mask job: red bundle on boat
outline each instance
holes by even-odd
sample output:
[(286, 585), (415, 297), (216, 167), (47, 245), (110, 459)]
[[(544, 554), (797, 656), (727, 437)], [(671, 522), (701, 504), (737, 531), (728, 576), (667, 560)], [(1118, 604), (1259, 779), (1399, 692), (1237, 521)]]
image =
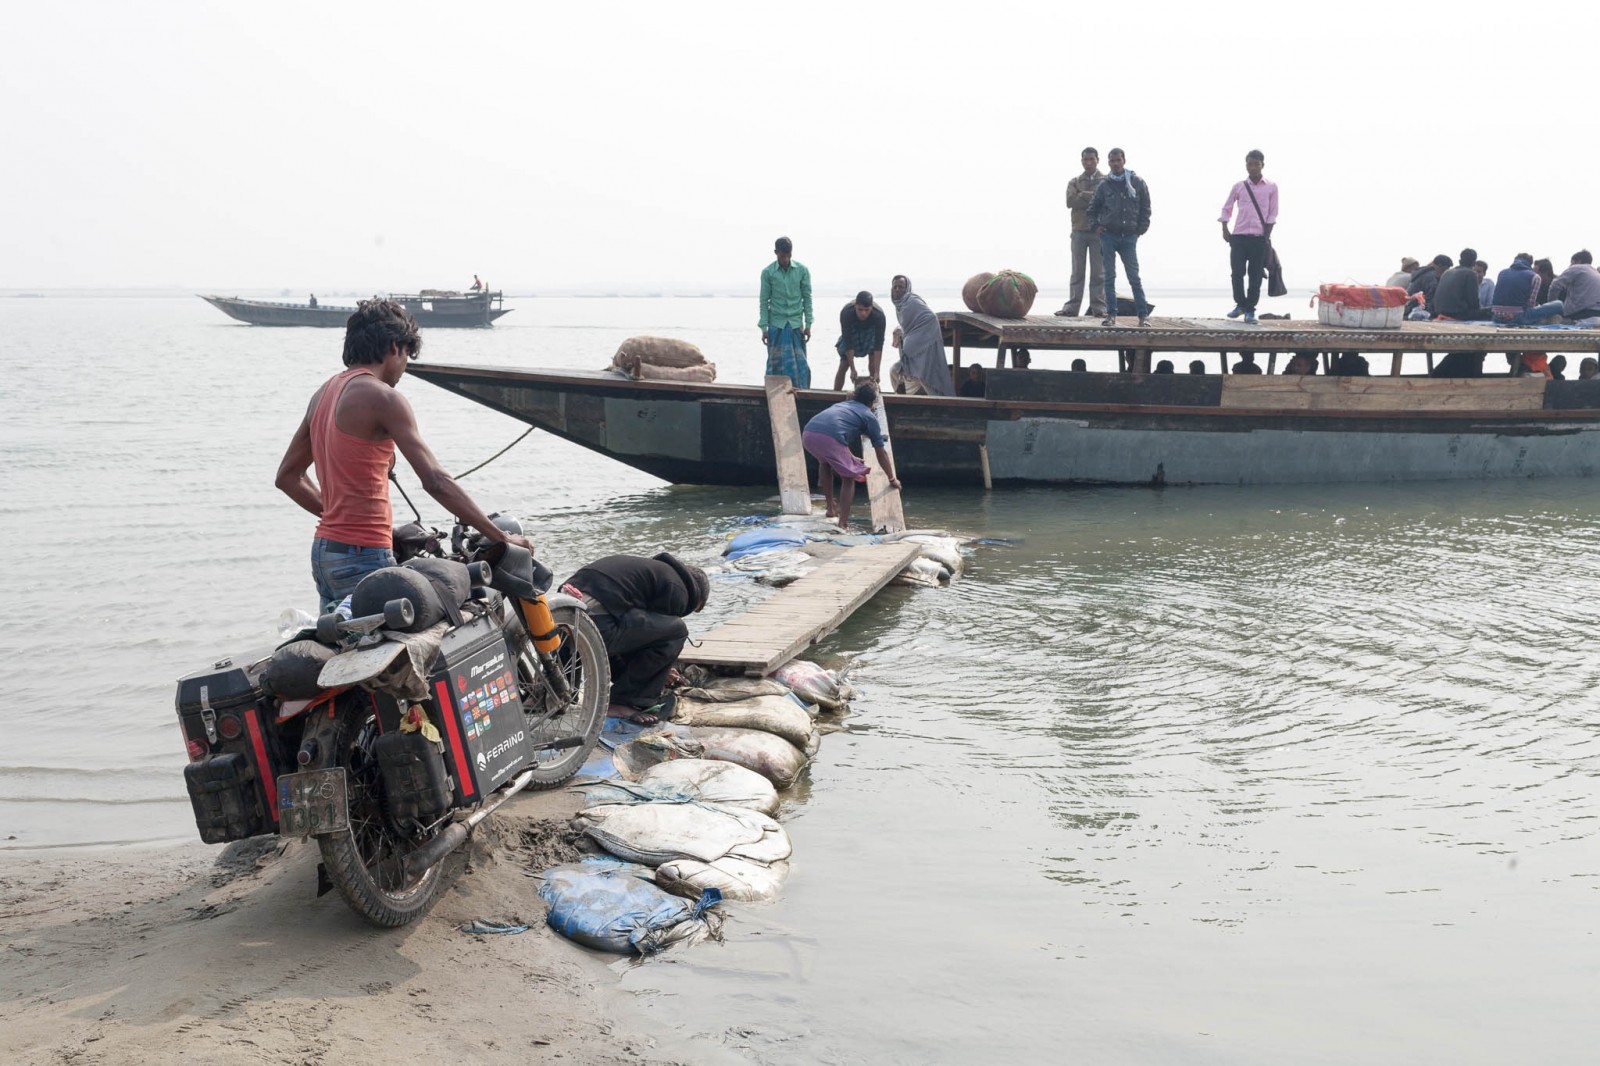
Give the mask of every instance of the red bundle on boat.
[(1402, 306), (1406, 303), (1406, 290), (1397, 286), (1365, 286), (1334, 284), (1322, 284), (1320, 288), (1320, 300), (1326, 302), (1338, 302), (1351, 309), (1383, 308)]
[(1322, 284), (1315, 300), (1318, 306), (1318, 317), (1321, 324), (1348, 327), (1393, 329), (1401, 326), (1407, 301), (1406, 290), (1393, 286), (1366, 286), (1335, 284)]

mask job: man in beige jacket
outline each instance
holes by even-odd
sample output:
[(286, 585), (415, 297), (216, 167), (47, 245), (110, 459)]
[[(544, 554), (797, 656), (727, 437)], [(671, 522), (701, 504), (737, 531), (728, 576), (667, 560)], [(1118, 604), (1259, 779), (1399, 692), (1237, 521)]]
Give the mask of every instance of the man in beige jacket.
[(1081, 157), (1083, 172), (1069, 180), (1066, 191), (1066, 202), (1071, 214), (1071, 255), (1072, 267), (1069, 298), (1057, 315), (1071, 317), (1079, 315), (1084, 293), (1086, 257), (1088, 262), (1089, 286), (1089, 315), (1097, 319), (1105, 314), (1103, 290), (1103, 261), (1098, 236), (1093, 232), (1088, 215), (1088, 209), (1097, 187), (1105, 176), (1098, 169), (1098, 152), (1094, 147), (1083, 149)]

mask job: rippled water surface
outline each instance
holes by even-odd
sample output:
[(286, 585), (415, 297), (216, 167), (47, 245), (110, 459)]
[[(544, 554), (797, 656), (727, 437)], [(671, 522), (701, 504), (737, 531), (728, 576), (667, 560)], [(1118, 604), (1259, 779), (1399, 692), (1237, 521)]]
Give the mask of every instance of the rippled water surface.
[[(1016, 541), (982, 549), (950, 590), (888, 589), (817, 651), (825, 663), (849, 662), (865, 694), (785, 809), (798, 860), (782, 901), (730, 909), (726, 941), (616, 971), (653, 1020), (764, 1062), (1589, 1062), (1597, 1039), (1600, 749), (1591, 622), (1600, 593), (1600, 487), (1587, 481), (1481, 484), (1124, 490), (906, 490), (913, 522)], [(275, 464), (311, 390), (338, 366), (336, 333), (235, 326), (196, 299), (0, 300), (0, 513), (12, 606), (0, 620), (8, 693), (0, 761), (0, 847), (192, 839), (171, 682), (221, 654), (269, 644), (277, 611), (312, 600), (305, 559), (312, 521), (271, 488)], [(528, 515), (542, 553), (559, 575), (604, 552), (673, 549), (708, 564), (733, 518), (772, 509), (764, 491), (672, 488), (538, 433), (465, 483), (481, 502)], [(625, 335), (662, 332), (699, 341), (731, 381), (761, 373), (746, 301), (525, 300), (493, 331), (430, 332), (423, 358), (481, 363), (598, 366)], [(515, 438), (521, 426), (414, 381), (403, 385), (445, 466), (464, 470)], [(707, 625), (764, 593), (723, 577)]]

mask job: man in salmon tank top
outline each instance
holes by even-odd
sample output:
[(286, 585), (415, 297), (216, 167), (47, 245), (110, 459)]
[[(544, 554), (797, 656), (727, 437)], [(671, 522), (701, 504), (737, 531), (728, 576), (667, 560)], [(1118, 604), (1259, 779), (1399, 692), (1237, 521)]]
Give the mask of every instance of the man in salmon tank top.
[[(448, 511), (495, 542), (509, 542), (533, 552), (532, 543), (497, 526), (442, 467), (422, 438), (411, 405), (396, 387), (422, 346), (420, 332), (411, 314), (393, 300), (362, 301), (347, 323), (343, 352), (344, 371), (332, 377), (314, 393), (282, 459), (276, 477), (276, 486), (305, 510), (319, 517), (311, 552), (312, 571), (323, 611), (333, 610), (367, 573), (396, 563), (392, 548), (392, 517), (388, 483), (397, 445), (427, 493)], [(315, 481), (308, 471), (315, 465)]]

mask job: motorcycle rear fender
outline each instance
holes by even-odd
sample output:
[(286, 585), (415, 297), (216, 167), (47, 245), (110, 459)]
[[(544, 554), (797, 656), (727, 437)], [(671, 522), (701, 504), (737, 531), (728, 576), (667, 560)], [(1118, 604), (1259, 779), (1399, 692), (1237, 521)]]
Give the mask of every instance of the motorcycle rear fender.
[(336, 765), (337, 753), (332, 741), (339, 724), (340, 713), (356, 713), (358, 709), (348, 705), (349, 701), (370, 700), (372, 696), (359, 690), (345, 689), (319, 697), (312, 705), (319, 713), (306, 715), (304, 731), (301, 738), (300, 750), (305, 750), (313, 742), (314, 755), (310, 762), (297, 768), (305, 771), (323, 769)]

